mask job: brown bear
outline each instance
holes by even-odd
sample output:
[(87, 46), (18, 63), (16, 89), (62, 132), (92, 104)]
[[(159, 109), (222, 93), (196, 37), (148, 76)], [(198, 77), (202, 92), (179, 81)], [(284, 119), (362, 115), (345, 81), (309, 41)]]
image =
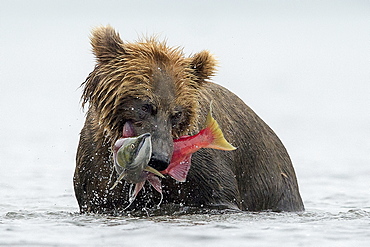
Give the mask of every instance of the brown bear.
[[(170, 162), (174, 144), (173, 140), (181, 136), (195, 134), (204, 127), (205, 119), (212, 102), (212, 114), (219, 124), (226, 138), (232, 145), (238, 148), (234, 151), (225, 151), (210, 149), (203, 149), (193, 154), (189, 173), (186, 182), (180, 183), (168, 177), (162, 180), (163, 196), (161, 207), (168, 205), (176, 205), (180, 207), (207, 208), (227, 208), (252, 211), (300, 211), (304, 209), (292, 163), (285, 148), (273, 130), (240, 99), (234, 94), (223, 87), (209, 81), (215, 72), (216, 61), (208, 51), (203, 51), (190, 57), (185, 57), (181, 49), (168, 47), (165, 42), (160, 42), (155, 38), (145, 38), (133, 43), (123, 42), (113, 28), (107, 26), (94, 29), (92, 33), (91, 42), (96, 60), (96, 65), (83, 84), (83, 106), (88, 103), (88, 110), (85, 123), (80, 135), (74, 178), (74, 189), (81, 212), (108, 213), (122, 211), (128, 204), (130, 185), (123, 183), (110, 190), (116, 176), (112, 161), (112, 146), (121, 135), (124, 124), (128, 122), (132, 125), (136, 134), (150, 133), (152, 137), (152, 154), (149, 165), (160, 171), (166, 169)], [(159, 194), (147, 185), (145, 191), (140, 192), (135, 201), (127, 210), (140, 210), (154, 206), (159, 202)]]

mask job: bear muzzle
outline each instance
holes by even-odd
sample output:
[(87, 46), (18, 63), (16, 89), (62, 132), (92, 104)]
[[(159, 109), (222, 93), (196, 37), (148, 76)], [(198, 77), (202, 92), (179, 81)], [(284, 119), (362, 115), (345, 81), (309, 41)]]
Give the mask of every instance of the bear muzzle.
[(170, 159), (168, 155), (156, 153), (152, 153), (152, 156), (150, 160), (149, 165), (150, 166), (159, 171), (160, 171), (166, 170), (170, 163)]

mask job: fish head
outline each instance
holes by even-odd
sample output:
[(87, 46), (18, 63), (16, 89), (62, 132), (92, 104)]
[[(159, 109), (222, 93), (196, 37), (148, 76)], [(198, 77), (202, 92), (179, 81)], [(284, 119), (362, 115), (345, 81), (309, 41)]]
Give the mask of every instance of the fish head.
[(143, 170), (148, 164), (152, 155), (152, 147), (151, 134), (147, 133), (146, 133), (137, 137), (137, 141), (135, 143), (131, 143), (131, 148), (135, 150), (133, 163), (132, 161), (131, 165), (133, 167), (138, 166)]
[(144, 170), (147, 166), (150, 160), (152, 151), (151, 136), (148, 132), (139, 136), (135, 137), (120, 138), (115, 144), (113, 149), (114, 165), (117, 172), (119, 174), (125, 173), (124, 179), (129, 182), (133, 182), (134, 183), (140, 180)]

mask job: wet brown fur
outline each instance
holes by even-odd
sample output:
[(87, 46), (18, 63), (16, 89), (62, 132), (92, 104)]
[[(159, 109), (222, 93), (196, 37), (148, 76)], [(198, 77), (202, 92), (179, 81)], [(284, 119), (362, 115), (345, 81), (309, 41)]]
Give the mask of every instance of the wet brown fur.
[(118, 130), (117, 121), (116, 117), (121, 105), (125, 105), (125, 100), (131, 100), (132, 98), (145, 99), (156, 103), (160, 102), (153, 91), (153, 70), (159, 68), (164, 71), (166, 71), (173, 81), (175, 86), (176, 96), (174, 105), (180, 105), (187, 110), (188, 121), (182, 125), (183, 129), (178, 129), (174, 131), (174, 136), (180, 136), (186, 132), (196, 124), (198, 112), (198, 91), (202, 82), (212, 76), (216, 62), (207, 52), (203, 52), (196, 54), (192, 60), (184, 59), (184, 55), (180, 48), (169, 48), (165, 42), (159, 42), (154, 38), (147, 38), (135, 43), (123, 43), (118, 34), (109, 26), (106, 28), (94, 28), (91, 40), (94, 54), (97, 58), (97, 64), (94, 70), (88, 77), (84, 84), (83, 101), (83, 106), (88, 102), (92, 105), (97, 108), (98, 118), (97, 126), (102, 126), (102, 128), (98, 128), (96, 132), (95, 140), (99, 140), (104, 136), (108, 136), (116, 139), (119, 133), (112, 133), (112, 130)]
[[(127, 205), (128, 185), (120, 185), (110, 192), (112, 169), (110, 146), (122, 135), (122, 127), (125, 122), (136, 118), (126, 108), (135, 101), (147, 102), (162, 110), (158, 115), (164, 118), (159, 122), (167, 124), (168, 116), (176, 116), (176, 112), (181, 111), (181, 120), (170, 129), (164, 128), (174, 138), (187, 134), (194, 134), (203, 126), (210, 102), (213, 101), (213, 115), (221, 127), (227, 140), (239, 148), (231, 152), (208, 149), (203, 149), (193, 155), (191, 168), (186, 183), (176, 183), (172, 178), (162, 179), (164, 194), (163, 204), (169, 203), (196, 206), (215, 206), (219, 205), (244, 210), (254, 210), (297, 211), (304, 210), (294, 170), (286, 150), (276, 134), (238, 97), (224, 88), (208, 81), (215, 72), (216, 61), (209, 52), (203, 51), (187, 59), (180, 48), (170, 48), (163, 42), (159, 42), (154, 38), (143, 39), (135, 43), (124, 43), (114, 29), (108, 26), (94, 29), (90, 40), (97, 60), (96, 68), (90, 74), (83, 85), (83, 105), (89, 104), (85, 125), (81, 132), (80, 142), (77, 154), (77, 163), (74, 179), (75, 191), (81, 212), (109, 212), (122, 209)], [(153, 205), (158, 196), (149, 188), (147, 194), (141, 192), (132, 207), (141, 207)], [(141, 122), (135, 123), (139, 132), (141, 124), (147, 124), (145, 119)], [(155, 136), (156, 128), (150, 132)]]

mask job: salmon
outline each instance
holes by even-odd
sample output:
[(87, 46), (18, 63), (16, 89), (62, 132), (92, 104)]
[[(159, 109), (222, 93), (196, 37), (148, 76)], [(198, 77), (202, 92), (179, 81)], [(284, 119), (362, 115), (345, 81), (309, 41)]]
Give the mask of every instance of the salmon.
[(237, 149), (229, 143), (225, 138), (216, 120), (212, 116), (210, 108), (206, 121), (206, 128), (202, 129), (198, 134), (191, 136), (183, 136), (175, 140), (174, 141), (174, 149), (172, 158), (169, 166), (165, 170), (159, 171), (163, 174), (167, 174), (174, 179), (180, 182), (185, 182), (189, 170), (191, 165), (191, 158), (192, 154), (202, 148), (209, 148), (222, 150), (229, 151)]
[[(151, 136), (149, 132), (136, 137), (122, 137), (116, 141), (113, 150), (114, 168), (119, 176), (116, 181), (110, 189), (114, 189), (122, 179), (130, 183), (135, 185), (134, 192), (131, 185), (129, 196), (129, 204), (126, 208), (130, 206), (144, 185), (146, 180), (162, 195), (161, 181), (156, 176), (165, 177), (155, 169), (149, 166), (148, 165), (151, 156), (152, 150)], [(124, 126), (123, 136), (128, 134), (130, 126), (128, 125)]]

